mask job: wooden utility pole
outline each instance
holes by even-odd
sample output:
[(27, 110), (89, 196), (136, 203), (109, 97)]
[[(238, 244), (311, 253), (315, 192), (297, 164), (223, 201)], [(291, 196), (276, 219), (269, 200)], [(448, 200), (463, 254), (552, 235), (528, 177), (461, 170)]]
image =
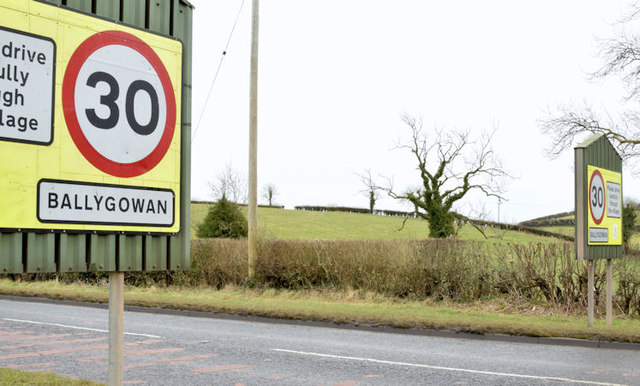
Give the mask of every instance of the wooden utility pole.
[(250, 64), (250, 97), (249, 152), (249, 185), (248, 190), (249, 194), (248, 201), (248, 274), (250, 278), (255, 275), (257, 255), (257, 240), (258, 234), (257, 211), (257, 128), (258, 90), (257, 86), (258, 76), (258, 43), (259, 21), (259, 0), (253, 0), (252, 9), (251, 55)]

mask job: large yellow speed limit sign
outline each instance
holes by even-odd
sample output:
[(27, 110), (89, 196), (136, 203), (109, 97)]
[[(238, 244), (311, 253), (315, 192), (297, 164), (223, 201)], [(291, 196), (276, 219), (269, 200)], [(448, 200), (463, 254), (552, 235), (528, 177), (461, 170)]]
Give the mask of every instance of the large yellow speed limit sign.
[(142, 233), (177, 233), (179, 229), (181, 151), (180, 132), (182, 43), (175, 39), (115, 23), (37, 1), (0, 0), (0, 95), (5, 102), (0, 109), (0, 192), (4, 198), (0, 202), (0, 229)]

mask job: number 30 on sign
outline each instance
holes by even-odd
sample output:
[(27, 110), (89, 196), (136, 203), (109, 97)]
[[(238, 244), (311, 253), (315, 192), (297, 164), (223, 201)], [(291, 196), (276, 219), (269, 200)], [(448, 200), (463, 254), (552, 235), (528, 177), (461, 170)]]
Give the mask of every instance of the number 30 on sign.
[(175, 131), (176, 115), (176, 102), (170, 78), (162, 62), (155, 53), (145, 42), (133, 35), (122, 31), (104, 31), (91, 36), (79, 46), (69, 61), (65, 75), (62, 93), (65, 119), (72, 138), (79, 150), (90, 163), (101, 171), (116, 177), (135, 177), (150, 171), (161, 161), (169, 148)]

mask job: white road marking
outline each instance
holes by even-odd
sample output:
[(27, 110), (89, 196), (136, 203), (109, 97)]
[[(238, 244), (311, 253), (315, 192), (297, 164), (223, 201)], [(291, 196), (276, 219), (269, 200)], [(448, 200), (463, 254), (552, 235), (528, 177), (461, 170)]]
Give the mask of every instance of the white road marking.
[(426, 368), (436, 370), (452, 371), (497, 376), (552, 381), (575, 383), (594, 385), (621, 386), (620, 384), (579, 380), (567, 378), (542, 376), (497, 372), (477, 370), (419, 364), (408, 363), (357, 357), (344, 356), (318, 353), (281, 349), (273, 349), (273, 351), (302, 355), (355, 361), (376, 363), (392, 365), (422, 368)]
[[(7, 321), (25, 323), (29, 324), (44, 325), (54, 326), (59, 327), (72, 329), (83, 330), (98, 332), (108, 333), (109, 331), (107, 330), (90, 328), (77, 326), (73, 326), (54, 323), (41, 322), (35, 321), (23, 320), (7, 318), (3, 318), (3, 320)], [(163, 338), (160, 336), (145, 334), (124, 332), (125, 335), (138, 336), (152, 338)]]

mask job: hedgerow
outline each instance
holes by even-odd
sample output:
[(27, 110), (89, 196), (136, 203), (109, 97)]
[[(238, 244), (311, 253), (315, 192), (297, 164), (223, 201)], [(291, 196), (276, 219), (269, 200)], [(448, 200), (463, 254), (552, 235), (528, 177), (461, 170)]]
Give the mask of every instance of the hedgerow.
[[(586, 307), (587, 285), (587, 273), (586, 262), (576, 260), (572, 243), (499, 244), (448, 239), (404, 240), (295, 240), (263, 239), (258, 242), (258, 257), (256, 274), (249, 284), (267, 289), (299, 290), (304, 289), (362, 290), (399, 298), (443, 300), (458, 302), (466, 302), (503, 297), (516, 303), (521, 301), (545, 305), (570, 313), (583, 313)], [(228, 285), (247, 286), (247, 239), (214, 239), (193, 239), (191, 246), (191, 271), (141, 273), (135, 272), (125, 274), (126, 284), (136, 286), (172, 286), (192, 288), (202, 287), (223, 288)], [(615, 283), (614, 308), (620, 313), (640, 316), (640, 256), (626, 253), (623, 258), (613, 261)], [(104, 273), (24, 274), (22, 279), (35, 280), (46, 280), (54, 278), (68, 282), (79, 281), (89, 283), (104, 282), (108, 275)], [(605, 263), (597, 261), (595, 265), (595, 291), (597, 312), (604, 313), (605, 284)]]

